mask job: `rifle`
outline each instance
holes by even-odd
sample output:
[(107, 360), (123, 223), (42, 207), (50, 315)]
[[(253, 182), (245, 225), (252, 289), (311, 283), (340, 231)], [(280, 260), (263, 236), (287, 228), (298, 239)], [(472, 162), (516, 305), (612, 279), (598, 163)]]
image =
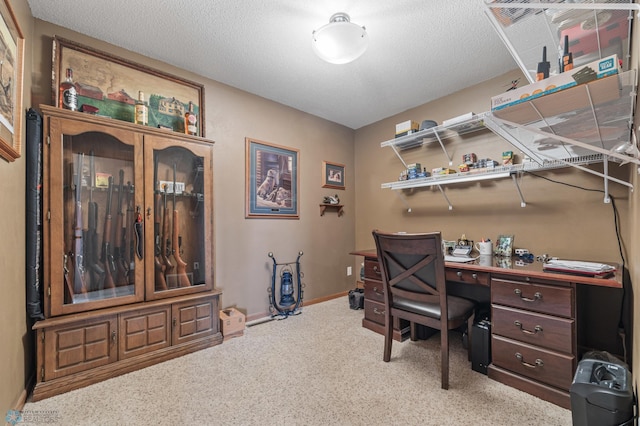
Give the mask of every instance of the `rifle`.
[(160, 242), (164, 236), (160, 235), (161, 211), (161, 194), (156, 190), (155, 200), (154, 225), (154, 233), (156, 237), (155, 242), (155, 254), (154, 258), (155, 272), (155, 286), (156, 290), (166, 290), (168, 289), (165, 276), (166, 271), (166, 267), (162, 259), (162, 254)]
[(83, 242), (83, 223), (81, 197), (82, 185), (82, 173), (84, 153), (78, 154), (79, 160), (76, 176), (75, 189), (75, 215), (74, 232), (73, 236), (74, 240), (74, 249), (73, 253), (74, 263), (73, 290), (73, 294), (83, 294), (87, 292), (84, 276), (85, 272), (83, 259), (84, 255)]
[(67, 266), (68, 256), (67, 254), (64, 254), (63, 266), (64, 288), (64, 297), (65, 303), (73, 303), (73, 299), (74, 291), (69, 279), (69, 270)]
[(186, 273), (186, 269), (187, 263), (180, 257), (180, 244), (178, 244), (179, 238), (179, 214), (176, 207), (176, 165), (174, 162), (173, 169), (173, 216), (172, 253), (176, 263), (176, 273), (178, 276), (178, 281), (179, 287), (189, 287), (191, 284)]
[(93, 192), (95, 179), (94, 156), (92, 150), (90, 153), (90, 194), (88, 208), (88, 229), (86, 233), (86, 237), (84, 246), (85, 254), (84, 258), (87, 269), (90, 273), (91, 291), (98, 290), (104, 279), (105, 270), (99, 265), (98, 254), (98, 238), (97, 233), (98, 211), (98, 207), (97, 203), (93, 201)]
[(105, 271), (105, 276), (103, 288), (107, 289), (111, 289), (115, 288), (113, 276), (116, 270), (112, 253), (111, 252), (111, 223), (112, 219), (111, 212), (111, 206), (113, 187), (113, 178), (109, 175), (108, 182), (108, 189), (107, 202), (104, 225), (103, 238), (103, 245), (101, 258)]
[(118, 197), (117, 214), (115, 230), (115, 241), (113, 242), (114, 250), (114, 258), (117, 270), (117, 285), (120, 286), (128, 285), (128, 266), (125, 265), (121, 250), (122, 246), (124, 213), (122, 209), (122, 198), (124, 190), (124, 170), (120, 169), (119, 174)]
[(134, 276), (132, 275), (135, 265), (133, 258), (133, 247), (132, 243), (133, 239), (133, 231), (135, 219), (133, 206), (131, 203), (131, 199), (133, 192), (133, 187), (130, 181), (128, 181), (126, 193), (127, 197), (126, 201), (127, 205), (126, 222), (126, 229), (124, 235), (124, 252), (123, 259), (128, 271), (128, 283), (131, 284), (134, 282)]
[(162, 261), (166, 268), (166, 274), (168, 274), (172, 271), (174, 267), (170, 260), (169, 255), (168, 242), (169, 238), (169, 209), (167, 205), (167, 188), (164, 184), (163, 191), (163, 202), (164, 204), (162, 230), (162, 239), (160, 255), (161, 255)]

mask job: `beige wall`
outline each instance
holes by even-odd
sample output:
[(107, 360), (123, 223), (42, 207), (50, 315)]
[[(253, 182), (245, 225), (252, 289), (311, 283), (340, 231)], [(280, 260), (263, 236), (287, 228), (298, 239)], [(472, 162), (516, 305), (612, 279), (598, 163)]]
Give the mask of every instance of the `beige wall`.
[[(2, 273), (2, 297), (0, 297), (0, 338), (3, 343), (0, 348), (0, 413), (3, 418), (9, 408), (14, 407), (24, 395), (27, 372), (30, 368), (32, 347), (26, 316), (25, 293), (25, 183), (25, 169), (26, 163), (23, 155), (14, 162), (10, 163), (0, 159), (0, 205), (2, 205), (2, 213), (0, 223), (0, 233), (3, 242), (0, 246), (0, 269)], [(29, 95), (31, 88), (30, 76), (31, 62), (31, 34), (33, 24), (30, 11), (26, 1), (11, 2), (19, 25), (25, 37), (25, 80), (23, 93), (25, 101), (24, 109), (30, 106)]]

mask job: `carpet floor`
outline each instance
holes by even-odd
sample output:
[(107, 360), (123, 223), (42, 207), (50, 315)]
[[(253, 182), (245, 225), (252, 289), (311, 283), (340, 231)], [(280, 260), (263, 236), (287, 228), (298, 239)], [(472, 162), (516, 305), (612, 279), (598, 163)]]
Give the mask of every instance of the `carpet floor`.
[(230, 339), (223, 344), (44, 400), (25, 403), (22, 425), (37, 424), (85, 426), (90, 425), (335, 425), (546, 425), (572, 425), (571, 412), (493, 380), (472, 370), (458, 333), (452, 335), (450, 341), (450, 389), (442, 390), (440, 386), (439, 335), (416, 342), (394, 342), (391, 362), (382, 362), (383, 336), (361, 327), (363, 312), (349, 309), (347, 297), (342, 297), (303, 308), (300, 315), (248, 327), (243, 336)]

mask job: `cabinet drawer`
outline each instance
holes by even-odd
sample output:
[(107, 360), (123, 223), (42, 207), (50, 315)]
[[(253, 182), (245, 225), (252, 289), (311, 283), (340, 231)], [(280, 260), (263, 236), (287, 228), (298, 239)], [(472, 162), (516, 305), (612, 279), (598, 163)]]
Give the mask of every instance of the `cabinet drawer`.
[(548, 350), (498, 336), (492, 334), (492, 362), (497, 366), (527, 377), (567, 391), (573, 379), (574, 356)]
[(117, 345), (116, 332), (117, 322), (115, 316), (111, 316), (78, 324), (51, 328), (44, 331), (45, 338), (45, 381), (88, 370), (117, 361)]
[(119, 320), (119, 358), (124, 359), (170, 346), (170, 310), (168, 306), (166, 307), (149, 309), (130, 312), (120, 315)]
[(364, 285), (364, 296), (366, 300), (370, 300), (375, 301), (380, 303), (384, 303), (384, 295), (383, 284), (379, 281), (365, 280)]
[(194, 302), (185, 302), (172, 305), (173, 328), (172, 339), (172, 345), (176, 345), (185, 342), (205, 337), (217, 333), (219, 328), (218, 311), (219, 311), (217, 298), (199, 299)]
[(375, 322), (384, 326), (385, 322), (385, 308), (384, 304), (365, 299), (364, 309), (364, 313), (365, 319)]
[(452, 269), (446, 268), (445, 273), (446, 281), (460, 282), (464, 283), (481, 285), (486, 286), (490, 286), (490, 274), (486, 272), (482, 272), (472, 271), (461, 269)]
[(377, 260), (365, 259), (365, 279), (382, 280), (382, 276), (379, 264)]
[(573, 303), (573, 289), (569, 287), (564, 287), (532, 283), (527, 283), (500, 279), (492, 278), (491, 283), (491, 303), (496, 304), (505, 305), (522, 309), (566, 317), (569, 318), (574, 318)]
[(574, 320), (551, 316), (497, 305), (492, 305), (492, 332), (495, 334), (550, 349), (569, 353), (573, 353), (574, 330)]

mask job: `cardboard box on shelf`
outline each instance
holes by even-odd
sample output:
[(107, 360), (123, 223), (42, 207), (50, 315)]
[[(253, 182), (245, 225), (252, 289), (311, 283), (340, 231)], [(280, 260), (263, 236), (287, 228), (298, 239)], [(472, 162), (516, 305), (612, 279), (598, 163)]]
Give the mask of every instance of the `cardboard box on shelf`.
[(622, 71), (616, 54), (601, 59), (534, 83), (514, 90), (511, 90), (491, 98), (491, 110), (494, 111), (518, 104), (553, 93), (608, 76), (620, 73)]
[(222, 310), (219, 312), (220, 328), (225, 341), (233, 337), (242, 336), (245, 326), (245, 315), (235, 308), (228, 308)]
[(396, 137), (404, 136), (404, 135), (417, 131), (419, 128), (419, 123), (416, 122), (412, 120), (409, 120), (404, 122), (396, 124)]

